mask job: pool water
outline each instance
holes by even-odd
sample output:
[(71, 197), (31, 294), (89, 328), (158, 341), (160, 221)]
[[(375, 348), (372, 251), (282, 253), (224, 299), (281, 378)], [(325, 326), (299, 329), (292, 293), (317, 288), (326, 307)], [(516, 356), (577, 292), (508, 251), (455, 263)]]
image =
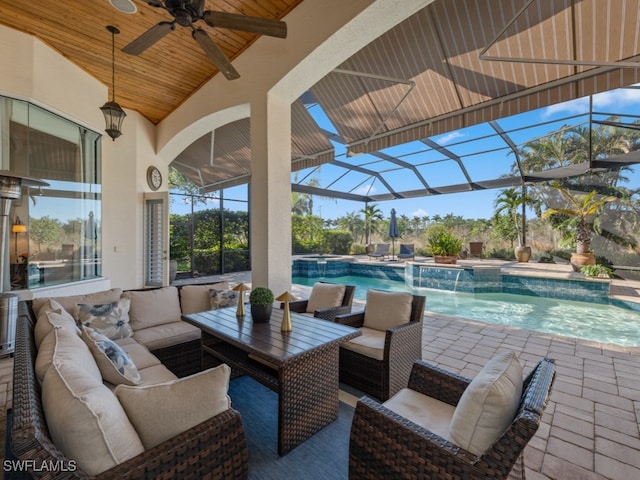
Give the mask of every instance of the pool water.
[[(355, 276), (344, 276), (321, 280), (333, 283), (356, 285), (355, 299), (366, 300), (366, 289), (373, 288), (397, 291), (403, 291), (426, 296), (426, 311), (455, 316), (488, 323), (500, 324), (542, 332), (625, 346), (640, 346), (640, 312), (614, 306), (520, 295), (497, 293), (469, 294), (422, 288), (412, 288), (403, 282)], [(296, 284), (311, 286), (320, 279), (314, 278), (295, 277), (291, 280)]]

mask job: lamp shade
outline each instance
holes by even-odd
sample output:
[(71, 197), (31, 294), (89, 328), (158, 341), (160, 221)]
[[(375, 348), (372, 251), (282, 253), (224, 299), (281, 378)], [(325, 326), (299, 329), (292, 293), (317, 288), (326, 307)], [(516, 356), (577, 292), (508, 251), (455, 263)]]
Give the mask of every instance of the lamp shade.
[(11, 229), (12, 233), (16, 234), (21, 233), (26, 233), (27, 231), (27, 226), (21, 222), (20, 218), (16, 215), (16, 220)]
[(100, 108), (105, 118), (105, 122), (106, 126), (105, 130), (110, 137), (114, 140), (122, 134), (121, 127), (126, 114), (119, 104), (114, 101), (108, 101)]

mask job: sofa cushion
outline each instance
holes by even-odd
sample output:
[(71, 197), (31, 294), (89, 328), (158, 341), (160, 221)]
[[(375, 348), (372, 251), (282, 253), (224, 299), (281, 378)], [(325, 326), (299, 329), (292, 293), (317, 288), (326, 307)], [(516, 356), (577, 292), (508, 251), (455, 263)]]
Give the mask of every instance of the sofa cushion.
[(343, 343), (341, 347), (378, 360), (384, 360), (384, 349), (386, 337), (386, 331), (377, 330), (365, 327), (360, 327), (361, 335), (353, 339)]
[(505, 432), (512, 422), (519, 405), (522, 392), (522, 386), (523, 378), (522, 369), (515, 352), (506, 352), (497, 355), (489, 361), (467, 387), (461, 397), (455, 410), (450, 428), (450, 435), (454, 443), (476, 455), (480, 455), (488, 448)]
[(126, 338), (113, 340), (114, 342), (128, 353), (132, 361), (137, 367), (139, 372), (146, 368), (161, 364), (160, 360), (154, 355), (144, 346), (140, 344), (132, 338), (128, 337)]
[(111, 339), (123, 338), (132, 336), (133, 332), (129, 323), (129, 317), (130, 299), (122, 297), (116, 302), (104, 304), (88, 304), (82, 303), (77, 305), (76, 316), (80, 324), (97, 330), (104, 335)]
[(369, 289), (367, 293), (363, 326), (379, 330), (385, 330), (403, 324), (408, 323), (410, 320), (413, 297), (410, 293), (402, 292), (394, 292)]
[(131, 299), (129, 314), (130, 324), (134, 331), (177, 321), (181, 319), (181, 313), (178, 292), (176, 286), (171, 286), (156, 289), (140, 291), (127, 291), (123, 293), (123, 296)]
[[(34, 328), (34, 341), (37, 349), (39, 349), (42, 341), (55, 327), (65, 328), (75, 332), (79, 337), (80, 331), (73, 316), (64, 309), (59, 303), (54, 300), (49, 300), (41, 309)], [(54, 316), (48, 315), (48, 311), (54, 311), (58, 314)]]
[(215, 284), (193, 285), (186, 285), (181, 287), (180, 292), (180, 301), (183, 314), (187, 314), (210, 310), (210, 294), (209, 290), (213, 289), (224, 290), (229, 288), (228, 282), (220, 282)]
[(141, 382), (141, 378), (137, 368), (126, 351), (100, 332), (94, 329), (87, 327), (83, 327), (82, 332), (82, 338), (89, 347), (97, 364), (103, 378), (107, 381), (115, 385), (121, 384), (136, 385)]
[(306, 313), (313, 313), (317, 310), (325, 308), (337, 307), (341, 306), (346, 287), (345, 285), (341, 285), (319, 282), (315, 282), (311, 291), (307, 305)]
[(144, 369), (140, 370), (141, 380), (140, 384), (137, 386), (145, 386), (161, 384), (169, 381), (176, 380), (178, 377), (163, 364), (161, 362), (160, 364), (148, 367)]
[[(45, 375), (42, 386), (42, 402), (48, 428), (53, 442), (65, 455), (77, 462), (78, 467), (90, 475), (95, 475), (144, 452), (144, 448), (137, 433), (131, 424), (124, 410), (113, 393), (103, 384), (101, 378), (96, 379), (83, 364), (70, 357), (58, 358), (56, 353), (56, 358)], [(56, 329), (54, 335), (60, 332)]]
[(134, 331), (134, 339), (152, 351), (157, 349), (175, 345), (182, 343), (199, 339), (201, 335), (200, 329), (182, 320)]
[(209, 290), (210, 299), (209, 306), (212, 310), (221, 308), (225, 308), (237, 306), (239, 293), (230, 289), (219, 289), (213, 288)]
[(117, 396), (147, 449), (151, 448), (217, 415), (230, 407), (230, 399), (227, 394), (231, 368), (224, 364), (217, 367), (186, 377), (157, 385), (140, 387), (118, 386), (115, 391)]
[(447, 403), (425, 395), (413, 390), (404, 388), (399, 391), (382, 405), (403, 417), (447, 440), (452, 441), (449, 435), (450, 424), (455, 410), (455, 407)]
[(122, 293), (122, 288), (113, 288), (113, 289), (87, 294), (70, 296), (66, 296), (46, 298), (46, 297), (33, 299), (32, 304), (33, 309), (36, 316), (39, 316), (39, 311), (48, 301), (52, 299), (56, 301), (68, 312), (72, 314), (75, 312), (77, 303), (98, 304), (110, 303), (113, 302), (118, 301)]
[[(76, 332), (75, 323), (73, 329), (56, 327), (51, 330), (41, 343), (37, 353), (35, 368), (36, 376), (41, 383), (46, 373), (50, 367), (56, 354), (61, 359), (77, 362), (85, 367), (88, 373), (92, 375), (96, 380), (101, 380), (102, 377), (91, 352), (88, 347)], [(54, 311), (47, 312), (53, 323), (60, 323), (59, 317), (64, 316)], [(57, 330), (55, 334), (53, 330)]]

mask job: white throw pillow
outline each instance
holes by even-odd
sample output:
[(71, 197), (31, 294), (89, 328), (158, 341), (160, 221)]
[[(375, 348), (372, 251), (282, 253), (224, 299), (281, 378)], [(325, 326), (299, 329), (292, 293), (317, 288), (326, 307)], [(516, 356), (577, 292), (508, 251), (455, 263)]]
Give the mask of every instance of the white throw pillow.
[(486, 450), (508, 429), (516, 414), (521, 399), (523, 376), (522, 369), (515, 352), (504, 352), (491, 359), (466, 388), (458, 403), (453, 416), (450, 428), (450, 436), (454, 443), (476, 455), (480, 455)]
[(374, 329), (383, 331), (396, 326), (409, 323), (411, 315), (411, 311), (413, 298), (412, 294), (404, 292), (396, 292), (368, 289), (367, 294), (363, 326)]
[(314, 285), (310, 294), (306, 309), (307, 313), (313, 313), (317, 310), (325, 308), (337, 307), (341, 306), (344, 295), (346, 289), (345, 285), (317, 282)]
[(123, 384), (130, 385), (138, 385), (141, 381), (141, 377), (139, 372), (128, 353), (121, 347), (113, 341), (96, 330), (87, 327), (83, 327), (82, 332), (82, 338), (88, 346), (100, 370), (102, 377), (105, 380), (115, 385)]
[(133, 332), (129, 323), (129, 318), (130, 298), (122, 298), (118, 301), (105, 304), (84, 304), (82, 303), (77, 305), (76, 317), (81, 325), (95, 329), (112, 340), (129, 337), (133, 336)]
[(217, 367), (182, 378), (160, 384), (136, 387), (120, 385), (115, 389), (116, 395), (140, 437), (145, 448), (149, 449), (213, 417), (226, 410), (231, 406), (230, 399), (227, 394), (230, 376), (230, 369), (225, 363)]
[[(90, 475), (96, 475), (143, 452), (144, 448), (139, 437), (115, 395), (104, 385), (99, 375), (96, 377), (91, 369), (87, 369), (86, 362), (74, 359), (67, 355), (58, 355), (45, 375), (42, 386), (42, 403), (48, 428), (54, 443), (67, 457), (76, 460), (78, 467)], [(64, 350), (63, 345), (58, 345), (57, 350)], [(53, 335), (57, 335), (60, 331), (55, 328)], [(90, 362), (96, 370), (95, 362)]]
[(217, 289), (213, 288), (209, 290), (210, 298), (210, 309), (215, 310), (215, 309), (231, 307), (237, 306), (239, 294), (235, 291), (230, 289)]

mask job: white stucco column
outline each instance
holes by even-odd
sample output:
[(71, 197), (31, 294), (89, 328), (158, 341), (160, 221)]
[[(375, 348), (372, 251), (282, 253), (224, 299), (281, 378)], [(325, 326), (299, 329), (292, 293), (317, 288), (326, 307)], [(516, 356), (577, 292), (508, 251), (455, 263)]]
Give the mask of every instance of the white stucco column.
[(290, 102), (269, 94), (251, 100), (251, 145), (252, 159), (251, 164), (252, 178), (250, 188), (250, 210), (251, 214), (250, 229), (252, 273), (252, 286), (269, 286), (276, 296), (291, 288), (291, 107)]

